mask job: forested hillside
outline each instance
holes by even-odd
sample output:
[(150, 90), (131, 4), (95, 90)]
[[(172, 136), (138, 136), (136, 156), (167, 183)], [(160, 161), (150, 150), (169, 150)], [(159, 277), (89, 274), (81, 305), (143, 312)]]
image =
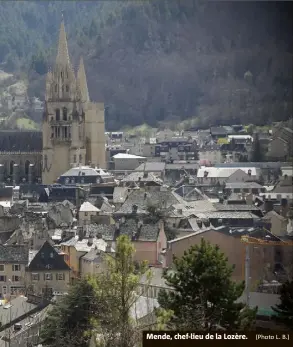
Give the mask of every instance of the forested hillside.
[(154, 1), (37, 1), (0, 1), (0, 68), (12, 72), (24, 71), (28, 74), (30, 95), (42, 96), (44, 89), (44, 75), (49, 65), (53, 64), (62, 10), (64, 15), (72, 60), (75, 66), (83, 53), (91, 97), (94, 101), (104, 101), (106, 105), (107, 128), (111, 130), (120, 128), (125, 125), (137, 125), (143, 123), (153, 125), (163, 121), (180, 121), (193, 116), (193, 125), (203, 125), (221, 123), (251, 122), (260, 124), (285, 119), (292, 115), (292, 47), (291, 2), (223, 2), (158, 0)]

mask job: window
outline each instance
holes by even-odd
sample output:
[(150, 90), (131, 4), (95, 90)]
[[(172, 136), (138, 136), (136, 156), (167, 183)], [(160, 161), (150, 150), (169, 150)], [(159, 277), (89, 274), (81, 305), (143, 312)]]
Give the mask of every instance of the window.
[(66, 85), (66, 92), (69, 92), (69, 87), (70, 86)]
[(77, 158), (75, 154), (73, 157), (73, 162), (76, 163)]
[(2, 294), (5, 295), (7, 294), (7, 286), (2, 286)]
[(79, 157), (79, 161), (81, 164), (82, 160), (82, 155), (80, 153)]
[(41, 258), (44, 258), (45, 256), (43, 251), (41, 254)]
[(60, 273), (56, 274), (56, 280), (65, 280), (65, 276), (64, 273)]
[(60, 121), (60, 109), (56, 109), (55, 113), (56, 117), (56, 121)]
[(67, 109), (65, 106), (63, 109), (63, 120), (66, 121), (67, 121)]
[(20, 282), (20, 278), (21, 280), (20, 276), (17, 276), (13, 275), (12, 278), (12, 282)]
[(51, 273), (48, 273), (44, 274), (44, 279), (48, 281), (49, 281), (53, 279), (53, 277)]
[(17, 272), (15, 271), (20, 271), (21, 269), (21, 265), (19, 264), (13, 264), (12, 267), (12, 271)]
[(0, 272), (4, 272), (5, 270), (5, 265), (4, 264), (0, 264)]
[(25, 163), (25, 175), (28, 175), (29, 173), (30, 161), (27, 160)]
[(57, 93), (58, 89), (57, 83), (55, 86), (55, 93)]
[(20, 293), (23, 292), (23, 287), (13, 286), (12, 286), (8, 289), (10, 289), (10, 293), (11, 295), (15, 295)]
[(32, 273), (32, 280), (34, 281), (38, 281), (39, 279), (39, 274), (37, 273)]
[(54, 258), (54, 253), (52, 251), (50, 254), (50, 258)]
[(0, 282), (6, 282), (6, 276), (0, 276)]
[(88, 216), (88, 212), (85, 212), (85, 216)]

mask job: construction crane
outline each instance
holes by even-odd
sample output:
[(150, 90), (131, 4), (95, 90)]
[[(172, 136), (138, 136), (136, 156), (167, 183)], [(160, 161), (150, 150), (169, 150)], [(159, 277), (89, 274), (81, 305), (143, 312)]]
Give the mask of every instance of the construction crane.
[(245, 270), (245, 287), (246, 299), (246, 303), (249, 307), (250, 299), (250, 245), (269, 246), (289, 246), (293, 247), (293, 241), (274, 241), (261, 239), (245, 235), (241, 237), (241, 242), (242, 242), (246, 244), (245, 251), (245, 264), (244, 262)]

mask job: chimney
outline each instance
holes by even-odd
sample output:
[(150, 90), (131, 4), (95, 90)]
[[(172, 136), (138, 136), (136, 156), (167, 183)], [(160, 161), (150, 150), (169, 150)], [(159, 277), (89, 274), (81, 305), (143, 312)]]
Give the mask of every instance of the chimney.
[(78, 232), (78, 235), (79, 241), (82, 241), (84, 237), (84, 233), (83, 228), (82, 226), (78, 226), (77, 228)]
[(134, 204), (133, 206), (132, 204), (132, 213), (135, 214), (137, 213), (138, 207), (138, 206)]
[(111, 253), (112, 249), (111, 244), (111, 242), (107, 242), (107, 244), (105, 250), (106, 253)]
[(90, 247), (93, 246), (93, 239), (92, 234), (88, 239), (87, 245)]

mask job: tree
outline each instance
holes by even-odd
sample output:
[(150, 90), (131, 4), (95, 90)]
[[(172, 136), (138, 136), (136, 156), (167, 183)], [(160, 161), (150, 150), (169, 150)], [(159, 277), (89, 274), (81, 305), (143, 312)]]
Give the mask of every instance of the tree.
[(137, 294), (140, 280), (142, 274), (146, 273), (146, 263), (135, 264), (133, 260), (134, 252), (134, 247), (127, 235), (122, 235), (117, 239), (117, 243), (115, 256), (109, 256), (105, 259), (107, 270), (97, 277), (92, 279), (93, 286), (95, 289), (95, 294), (104, 305), (103, 311), (94, 317), (94, 324), (95, 326), (94, 333), (100, 337), (98, 346), (109, 347), (130, 347), (135, 346), (139, 338), (139, 331), (137, 323), (133, 318), (133, 307), (138, 298)]
[(291, 281), (287, 281), (282, 285), (280, 293), (280, 299), (281, 303), (271, 308), (278, 314), (273, 316), (276, 321), (282, 323), (288, 327), (289, 329), (293, 329), (293, 278)]
[(97, 309), (96, 305), (93, 287), (86, 279), (82, 279), (70, 288), (68, 295), (64, 297), (61, 301), (57, 303), (49, 313), (44, 323), (44, 326), (41, 332), (41, 337), (43, 345), (50, 345), (50, 347), (77, 346), (84, 347), (88, 346), (89, 338), (88, 336), (84, 335), (84, 332), (91, 329), (91, 312)]
[(226, 329), (232, 329), (251, 328), (255, 317), (256, 310), (251, 310), (241, 303), (236, 303), (236, 300), (242, 295), (244, 288), (244, 283), (237, 284), (230, 279), (233, 271), (233, 267), (228, 265), (227, 258), (220, 251), (218, 246), (214, 246), (202, 239), (201, 244), (193, 246), (185, 252), (182, 258), (174, 258), (174, 271), (165, 273), (164, 276), (168, 284), (173, 290), (168, 291), (164, 290), (160, 290), (158, 300), (162, 309), (174, 311), (169, 323), (169, 328), (174, 329), (198, 329), (211, 330), (220, 327)]
[(263, 159), (263, 155), (259, 139), (259, 135), (256, 133), (253, 140), (252, 151), (252, 161), (255, 162), (261, 162)]

